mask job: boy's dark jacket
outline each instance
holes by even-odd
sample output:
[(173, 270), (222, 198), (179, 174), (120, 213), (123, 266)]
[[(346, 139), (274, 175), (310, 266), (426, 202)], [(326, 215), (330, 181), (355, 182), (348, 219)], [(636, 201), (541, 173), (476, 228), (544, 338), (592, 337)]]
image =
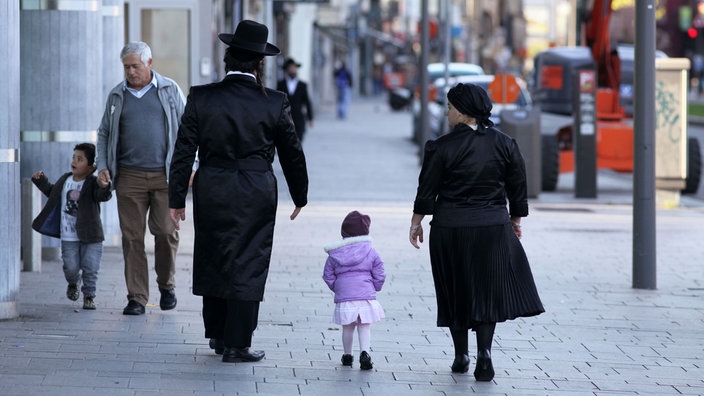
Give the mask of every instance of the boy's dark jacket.
[[(98, 186), (97, 179), (95, 175), (89, 175), (85, 180), (80, 195), (76, 220), (76, 229), (79, 240), (83, 243), (95, 243), (104, 241), (104, 235), (100, 213), (100, 202), (108, 201), (112, 196), (109, 186), (103, 189)], [(51, 184), (45, 175), (36, 180), (32, 177), (32, 181), (48, 198), (47, 203), (32, 224), (32, 228), (41, 234), (60, 239), (60, 228), (62, 192), (65, 181), (73, 173), (67, 172), (59, 178), (55, 184)]]

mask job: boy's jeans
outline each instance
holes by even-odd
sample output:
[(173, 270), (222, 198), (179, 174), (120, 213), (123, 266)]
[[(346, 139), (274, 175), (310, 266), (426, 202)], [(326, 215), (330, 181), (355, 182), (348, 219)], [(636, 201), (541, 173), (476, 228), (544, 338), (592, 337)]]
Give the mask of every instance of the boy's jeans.
[(85, 297), (95, 297), (96, 293), (96, 284), (103, 250), (103, 246), (102, 242), (94, 243), (83, 243), (79, 241), (65, 241), (61, 240), (61, 252), (63, 263), (63, 269), (66, 280), (70, 284), (78, 284), (82, 277), (82, 284), (81, 291)]

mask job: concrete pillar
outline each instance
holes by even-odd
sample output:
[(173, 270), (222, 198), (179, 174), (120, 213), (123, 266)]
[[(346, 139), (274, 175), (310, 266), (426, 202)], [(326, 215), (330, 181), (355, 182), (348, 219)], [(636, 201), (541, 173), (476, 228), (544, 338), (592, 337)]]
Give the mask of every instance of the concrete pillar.
[(104, 106), (104, 101), (107, 95), (112, 88), (124, 79), (124, 74), (122, 64), (119, 57), (120, 52), (125, 43), (125, 27), (124, 0), (102, 0), (103, 5), (102, 20), (102, 50), (103, 54), (102, 58), (103, 62), (102, 68), (103, 74), (103, 89), (102, 96), (104, 100), (100, 104)]
[(20, 19), (18, 1), (5, 1), (0, 3), (0, 40), (0, 46), (3, 50), (4, 56), (0, 58), (0, 75), (4, 79), (0, 86), (0, 218), (4, 220), (0, 224), (0, 319), (10, 319), (18, 316), (16, 301), (19, 294), (21, 265), (20, 258), (20, 200), (21, 192), (19, 159), (20, 69)]
[(24, 178), (21, 182), (21, 205), (22, 209), (21, 214), (22, 233), (21, 238), (22, 250), (21, 252), (23, 264), (23, 271), (32, 272), (41, 272), (41, 234), (37, 233), (29, 226), (42, 209), (42, 198), (43, 194), (37, 189), (29, 178)]
[[(37, 1), (21, 0), (20, 5), (20, 58), (22, 66), (20, 80), (20, 121), (22, 157), (20, 177), (30, 177), (35, 170), (43, 170), (52, 182), (68, 170), (74, 146), (81, 142), (97, 142), (96, 128), (99, 124), (105, 98), (103, 94), (102, 5), (101, 0)], [(60, 244), (56, 238), (43, 237), (43, 255), (45, 260), (58, 260)]]
[[(119, 57), (120, 52), (125, 43), (125, 25), (124, 0), (103, 0), (102, 25), (102, 52), (103, 89), (100, 104), (104, 107), (109, 91), (124, 79), (123, 67)], [(101, 215), (105, 236), (104, 246), (119, 246), (121, 242), (121, 234), (118, 216), (116, 199), (114, 198), (102, 205)], [(100, 118), (95, 120), (95, 128), (99, 126)]]

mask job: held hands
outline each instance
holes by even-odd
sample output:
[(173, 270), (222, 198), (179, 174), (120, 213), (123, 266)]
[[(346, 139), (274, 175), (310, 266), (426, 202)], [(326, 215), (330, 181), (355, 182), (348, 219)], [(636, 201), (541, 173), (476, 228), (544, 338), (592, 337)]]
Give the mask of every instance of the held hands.
[(424, 240), (423, 235), (423, 231), (422, 226), (421, 224), (417, 224), (413, 225), (413, 223), (410, 228), (409, 235), (409, 240), (410, 242), (415, 248), (420, 249), (420, 247), (418, 243), (423, 243)]
[(175, 208), (170, 208), (170, 216), (172, 220), (174, 223), (176, 230), (180, 230), (180, 221), (185, 221), (186, 217), (185, 216), (185, 208), (173, 209)]
[(99, 174), (96, 180), (98, 186), (103, 189), (107, 188), (110, 186), (110, 182), (105, 180), (106, 179)]
[(111, 182), (111, 178), (110, 173), (108, 169), (104, 169), (99, 172), (98, 177), (98, 184), (102, 187), (104, 188), (106, 186)]

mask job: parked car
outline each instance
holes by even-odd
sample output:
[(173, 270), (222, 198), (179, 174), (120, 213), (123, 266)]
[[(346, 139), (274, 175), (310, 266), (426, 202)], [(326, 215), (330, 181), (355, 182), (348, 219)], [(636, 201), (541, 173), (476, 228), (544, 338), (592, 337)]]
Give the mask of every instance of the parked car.
[[(469, 63), (457, 63), (453, 62), (448, 64), (449, 77), (453, 77), (471, 75), (481, 75), (485, 73), (482, 67), (478, 65)], [(427, 67), (429, 83), (433, 84), (440, 78), (445, 78), (445, 63), (430, 63)]]
[[(445, 68), (445, 63), (431, 63), (427, 65), (428, 79), (430, 84), (429, 91), (429, 103), (434, 103), (437, 99), (437, 93), (442, 91), (436, 83), (441, 78), (444, 86)], [(415, 142), (420, 143), (420, 114), (421, 108), (419, 98), (420, 94), (417, 83), (415, 89), (406, 91), (409, 96), (409, 102), (412, 102), (413, 124), (413, 137)], [(461, 63), (453, 62), (448, 64), (447, 68), (450, 78), (455, 78), (460, 76), (477, 75), (483, 75), (484, 71), (482, 67), (478, 65), (470, 63)], [(412, 100), (414, 95), (416, 100)]]
[[(495, 79), (495, 75), (470, 75), (451, 78), (446, 86), (444, 78), (439, 78), (434, 82), (439, 92), (445, 92), (443, 96), (438, 96), (437, 100), (429, 103), (430, 138), (434, 138), (448, 132), (446, 115), (447, 107), (445, 101), (447, 91), (452, 87), (459, 83), (469, 83), (477, 85), (488, 91), (489, 91), (489, 84)], [(514, 77), (520, 89), (519, 97), (512, 103), (505, 104), (501, 103), (493, 103), (493, 107), (490, 119), (495, 125), (500, 126), (500, 115), (503, 110), (528, 109), (534, 104), (525, 81), (519, 77)]]

